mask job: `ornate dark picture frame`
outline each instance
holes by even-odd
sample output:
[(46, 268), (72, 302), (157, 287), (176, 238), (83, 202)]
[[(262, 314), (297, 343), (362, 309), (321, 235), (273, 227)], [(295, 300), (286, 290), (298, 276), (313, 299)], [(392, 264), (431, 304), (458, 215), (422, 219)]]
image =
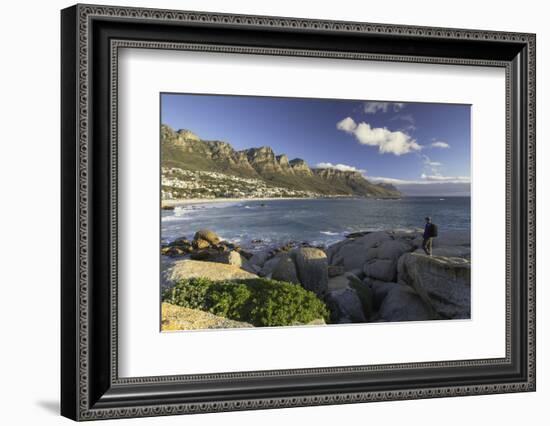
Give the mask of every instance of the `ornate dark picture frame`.
[[(84, 5), (78, 5), (62, 10), (62, 122), (62, 270), (61, 301), (62, 339), (61, 414), (75, 420), (84, 420), (377, 401), (528, 391), (535, 391), (535, 35), (531, 34), (252, 16)], [(178, 376), (118, 378), (117, 355), (117, 51), (122, 47), (230, 52), (242, 54), (291, 55), (358, 60), (410, 62), (500, 67), (506, 70), (507, 151), (506, 178), (506, 354), (505, 358), (422, 363), (355, 366)]]

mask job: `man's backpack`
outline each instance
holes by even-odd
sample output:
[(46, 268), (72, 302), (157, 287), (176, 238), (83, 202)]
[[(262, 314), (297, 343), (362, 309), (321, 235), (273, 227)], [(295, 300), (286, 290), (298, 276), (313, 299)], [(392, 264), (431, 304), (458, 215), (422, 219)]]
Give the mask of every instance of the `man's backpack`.
[(437, 237), (438, 235), (438, 229), (437, 225), (433, 224), (431, 226), (431, 236), (433, 237)]

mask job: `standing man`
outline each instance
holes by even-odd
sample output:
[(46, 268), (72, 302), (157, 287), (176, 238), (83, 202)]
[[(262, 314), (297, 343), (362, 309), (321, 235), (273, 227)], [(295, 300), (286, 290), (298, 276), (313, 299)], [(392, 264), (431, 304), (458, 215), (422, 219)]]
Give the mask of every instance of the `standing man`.
[(426, 222), (423, 235), (423, 240), (422, 247), (425, 252), (428, 256), (432, 256), (432, 246), (433, 238), (437, 237), (437, 225), (433, 224), (430, 217), (425, 217), (425, 222)]

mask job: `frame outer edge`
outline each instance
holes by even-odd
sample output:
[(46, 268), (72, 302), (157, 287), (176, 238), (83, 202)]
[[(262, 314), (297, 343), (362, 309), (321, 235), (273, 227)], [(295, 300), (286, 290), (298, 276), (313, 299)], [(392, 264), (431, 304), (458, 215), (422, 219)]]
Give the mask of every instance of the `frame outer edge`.
[(529, 34), (527, 44), (528, 78), (528, 103), (527, 107), (528, 135), (527, 145), (528, 153), (527, 163), (528, 185), (527, 201), (528, 205), (528, 241), (527, 254), (528, 268), (527, 275), (528, 297), (528, 325), (528, 380), (532, 391), (536, 391), (536, 34)]
[(76, 112), (77, 92), (77, 38), (78, 30), (77, 25), (78, 7), (74, 6), (61, 10), (61, 114), (61, 189), (61, 295), (61, 404), (60, 408), (61, 414), (74, 420), (79, 417), (78, 408), (78, 390), (80, 383), (78, 379), (78, 313), (78, 281), (77, 277), (78, 263), (76, 235), (78, 222), (76, 215), (78, 190), (76, 169), (78, 158), (76, 147), (77, 116)]
[[(76, 395), (75, 420), (86, 420), (119, 417), (134, 417), (188, 413), (333, 404), (382, 400), (393, 400), (525, 391), (534, 390), (535, 376), (534, 354), (535, 348), (534, 292), (535, 278), (534, 202), (535, 98), (535, 38), (534, 34), (392, 25), (328, 21), (322, 20), (221, 14), (205, 12), (192, 12), (90, 5), (78, 5), (62, 11), (66, 15), (71, 8), (75, 13), (76, 48), (73, 57), (75, 61), (75, 97), (78, 108), (75, 138), (78, 143), (75, 180), (78, 202), (73, 205), (77, 221), (77, 252), (77, 277), (78, 289), (74, 289), (77, 304), (73, 324), (78, 326), (73, 342), (78, 359), (74, 362), (76, 379), (74, 386)], [(319, 31), (336, 32), (379, 33), (389, 36), (394, 33), (422, 38), (465, 39), (522, 43), (528, 46), (528, 128), (528, 147), (529, 157), (527, 163), (529, 178), (527, 195), (530, 243), (527, 249), (528, 277), (527, 290), (529, 311), (528, 340), (528, 368), (529, 377), (526, 382), (511, 382), (498, 385), (463, 386), (452, 386), (446, 389), (436, 388), (381, 392), (374, 396), (369, 393), (314, 396), (223, 402), (215, 402), (196, 406), (185, 404), (165, 404), (158, 406), (133, 408), (89, 409), (88, 378), (89, 371), (88, 344), (89, 337), (88, 322), (88, 162), (88, 92), (89, 76), (88, 51), (90, 43), (88, 22), (91, 16), (117, 18), (219, 24), (235, 26), (253, 26), (263, 28), (315, 29)], [(71, 339), (62, 340), (62, 352), (66, 351)], [(62, 104), (64, 117), (73, 105)], [(66, 394), (62, 392), (62, 399), (67, 403)], [(64, 251), (63, 259), (66, 264), (68, 258)], [(63, 162), (66, 171), (67, 160), (65, 156)], [(63, 189), (67, 190), (67, 184), (63, 181)], [(63, 289), (69, 285), (64, 279)], [(64, 131), (67, 123), (62, 123)]]

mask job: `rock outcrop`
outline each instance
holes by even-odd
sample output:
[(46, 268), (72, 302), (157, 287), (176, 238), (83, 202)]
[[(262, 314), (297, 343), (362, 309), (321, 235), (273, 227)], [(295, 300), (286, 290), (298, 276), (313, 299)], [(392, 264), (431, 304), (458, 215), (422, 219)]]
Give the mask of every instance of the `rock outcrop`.
[(468, 259), (456, 257), (430, 256), (418, 253), (404, 254), (399, 260), (398, 267), (398, 281), (413, 288), (427, 305), (431, 306), (436, 313), (442, 318), (449, 319), (461, 319), (470, 318), (471, 289), (470, 284), (470, 263)]
[(194, 239), (195, 241), (199, 240), (203, 240), (209, 243), (210, 244), (218, 244), (221, 240), (219, 236), (214, 232), (210, 230), (206, 229), (201, 229), (195, 233)]
[(237, 267), (241, 267), (244, 265), (245, 261), (239, 253), (235, 251), (228, 251), (226, 252), (218, 253), (213, 256), (207, 260), (209, 261), (232, 265)]
[(322, 250), (311, 247), (302, 247), (297, 249), (295, 253), (296, 267), (300, 282), (305, 289), (313, 292), (319, 296), (325, 295), (328, 285), (328, 263), (326, 254)]
[(163, 289), (169, 287), (179, 280), (183, 279), (198, 278), (203, 277), (215, 281), (219, 281), (237, 279), (251, 279), (258, 278), (258, 275), (253, 274), (242, 269), (236, 266), (221, 263), (191, 260), (186, 259), (174, 262), (164, 268), (161, 274), (161, 285)]
[(415, 291), (406, 285), (398, 285), (392, 287), (384, 298), (378, 311), (378, 321), (422, 321), (436, 318), (430, 308), (426, 305)]
[(441, 236), (434, 240), (433, 256), (426, 256), (421, 248), (422, 239), (416, 232), (398, 231), (382, 231), (380, 232), (358, 232), (351, 234), (345, 240), (328, 247), (327, 252), (330, 267), (340, 267), (347, 271), (345, 276), (338, 276), (329, 280), (329, 292), (340, 290), (350, 287), (357, 291), (365, 288), (356, 284), (352, 287), (347, 279), (350, 270), (363, 279), (363, 284), (371, 292), (362, 296), (371, 299), (371, 309), (365, 308), (364, 312), (367, 320), (378, 321), (404, 321), (434, 319), (455, 319), (470, 318), (470, 244), (469, 233), (454, 231), (444, 231)]
[(277, 155), (276, 157), (276, 161), (280, 167), (282, 172), (286, 173), (293, 174), (294, 172), (289, 162), (287, 155), (283, 154), (281, 155)]
[(327, 288), (329, 292), (332, 291), (344, 289), (349, 288), (349, 279), (344, 275), (340, 275), (329, 279), (327, 284)]
[(303, 159), (296, 158), (292, 160), (289, 163), (294, 173), (297, 174), (305, 176), (313, 176), (313, 172), (312, 171), (307, 164)]
[(401, 284), (394, 282), (389, 282), (367, 279), (364, 280), (364, 284), (369, 286), (372, 295), (373, 307), (374, 310), (379, 310), (381, 305), (383, 301), (390, 291)]
[(355, 290), (350, 288), (342, 288), (328, 293), (325, 300), (332, 314), (331, 320), (337, 323), (359, 323), (366, 322), (367, 318), (365, 316), (360, 298)]
[(285, 253), (280, 255), (277, 263), (274, 267), (271, 276), (271, 278), (275, 280), (289, 282), (297, 284), (300, 284), (297, 273), (296, 266), (290, 255)]
[(162, 303), (161, 308), (161, 331), (198, 330), (203, 329), (218, 329), (233, 328), (254, 327), (246, 322), (235, 321), (196, 309), (192, 309), (167, 303)]
[(389, 282), (395, 281), (397, 277), (397, 262), (400, 256), (410, 251), (414, 247), (406, 241), (402, 240), (386, 240), (368, 250), (366, 257), (366, 261), (363, 266), (363, 271), (366, 277), (367, 277), (377, 280)]
[(270, 147), (264, 146), (259, 148), (253, 148), (246, 150), (248, 160), (252, 167), (257, 171), (259, 175), (268, 174), (278, 173), (282, 173), (282, 169), (278, 162), (275, 155), (273, 151)]
[(327, 253), (330, 264), (344, 267), (344, 271), (350, 271), (356, 269), (362, 269), (367, 259), (369, 249), (373, 248), (385, 241), (391, 240), (390, 235), (386, 232), (376, 232), (368, 233), (357, 238), (349, 238), (333, 245), (328, 248)]

